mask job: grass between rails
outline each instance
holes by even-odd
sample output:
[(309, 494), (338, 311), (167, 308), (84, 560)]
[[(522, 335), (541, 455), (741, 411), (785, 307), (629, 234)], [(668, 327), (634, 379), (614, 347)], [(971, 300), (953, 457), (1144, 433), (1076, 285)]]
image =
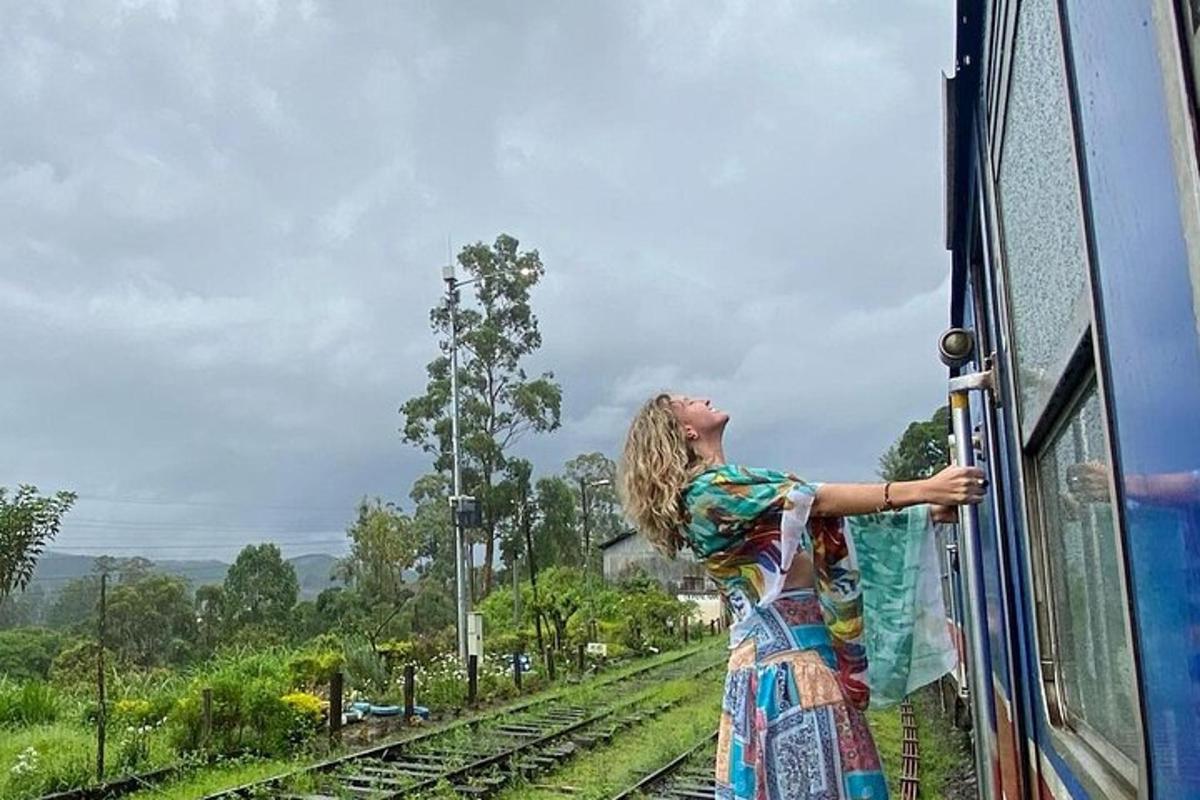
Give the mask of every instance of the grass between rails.
[(500, 800), (549, 800), (553, 798), (573, 798), (577, 800), (598, 800), (610, 797), (634, 784), (643, 776), (710, 734), (713, 730), (720, 713), (723, 672), (719, 670), (696, 679), (687, 679), (668, 682), (652, 694), (652, 700), (659, 702), (680, 699), (681, 703), (646, 723), (622, 732), (610, 744), (581, 756), (562, 770), (536, 780), (534, 784), (518, 784), (500, 795)]
[[(585, 705), (603, 698), (609, 684), (637, 670), (669, 661), (683, 655), (686, 659), (704, 653), (724, 653), (724, 637), (709, 638), (685, 648), (664, 653), (629, 664), (575, 684), (557, 684), (545, 690), (527, 695), (500, 707), (484, 708), (453, 721), (410, 731), (394, 738), (395, 742), (428, 731), (441, 731), (451, 734), (456, 729), (467, 730), (466, 726), (475, 719), (517, 708), (532, 700), (541, 701), (553, 700)], [(349, 750), (315, 757), (274, 760), (239, 760), (195, 769), (183, 774), (179, 780), (147, 789), (130, 796), (136, 800), (196, 798), (250, 783), (265, 780), (302, 769), (320, 760), (347, 754)]]

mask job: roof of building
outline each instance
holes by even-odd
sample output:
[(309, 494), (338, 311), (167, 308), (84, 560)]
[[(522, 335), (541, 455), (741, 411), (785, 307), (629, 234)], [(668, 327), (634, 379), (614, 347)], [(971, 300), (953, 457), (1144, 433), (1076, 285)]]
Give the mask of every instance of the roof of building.
[(599, 549), (604, 550), (625, 540), (638, 534), (637, 529), (628, 529), (619, 533), (598, 545)]

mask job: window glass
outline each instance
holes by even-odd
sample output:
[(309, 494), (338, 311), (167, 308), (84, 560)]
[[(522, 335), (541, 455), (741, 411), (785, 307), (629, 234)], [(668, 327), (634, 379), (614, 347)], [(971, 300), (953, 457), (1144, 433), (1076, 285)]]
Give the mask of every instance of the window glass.
[(1024, 0), (1019, 10), (998, 186), (1015, 342), (1016, 380), (1020, 397), (1022, 429), (1027, 433), (1035, 423), (1088, 321), (1087, 278), (1078, 178), (1071, 128), (1058, 16), (1054, 0)]
[(1114, 528), (1104, 430), (1100, 401), (1094, 381), (1066, 416), (1065, 423), (1037, 457), (1037, 471), (1047, 549), (1050, 592), (1052, 596), (1054, 637), (1058, 648), (1058, 671), (1067, 713), (1074, 725), (1092, 730), (1135, 762), (1139, 751), (1134, 694), (1135, 677), (1121, 579), (1119, 544)]

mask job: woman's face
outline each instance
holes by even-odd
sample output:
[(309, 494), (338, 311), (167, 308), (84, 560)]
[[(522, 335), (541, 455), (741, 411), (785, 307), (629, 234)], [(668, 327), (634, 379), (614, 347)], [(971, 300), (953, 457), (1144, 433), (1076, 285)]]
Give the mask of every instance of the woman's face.
[(673, 395), (671, 402), (672, 410), (684, 429), (685, 433), (690, 440), (709, 439), (719, 439), (729, 419), (728, 414), (712, 406), (711, 400), (704, 398), (697, 398), (681, 395)]

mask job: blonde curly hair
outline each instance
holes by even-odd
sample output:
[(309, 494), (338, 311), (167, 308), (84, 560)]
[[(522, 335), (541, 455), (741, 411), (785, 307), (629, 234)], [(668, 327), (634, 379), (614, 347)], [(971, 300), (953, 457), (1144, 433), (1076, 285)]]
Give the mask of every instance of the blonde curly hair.
[(690, 444), (680, 423), (672, 409), (673, 395), (661, 392), (646, 403), (635, 416), (629, 428), (618, 472), (618, 488), (623, 507), (636, 526), (656, 548), (673, 559), (684, 542), (682, 531), (687, 519), (681, 497), (684, 488), (704, 469), (704, 464)]

